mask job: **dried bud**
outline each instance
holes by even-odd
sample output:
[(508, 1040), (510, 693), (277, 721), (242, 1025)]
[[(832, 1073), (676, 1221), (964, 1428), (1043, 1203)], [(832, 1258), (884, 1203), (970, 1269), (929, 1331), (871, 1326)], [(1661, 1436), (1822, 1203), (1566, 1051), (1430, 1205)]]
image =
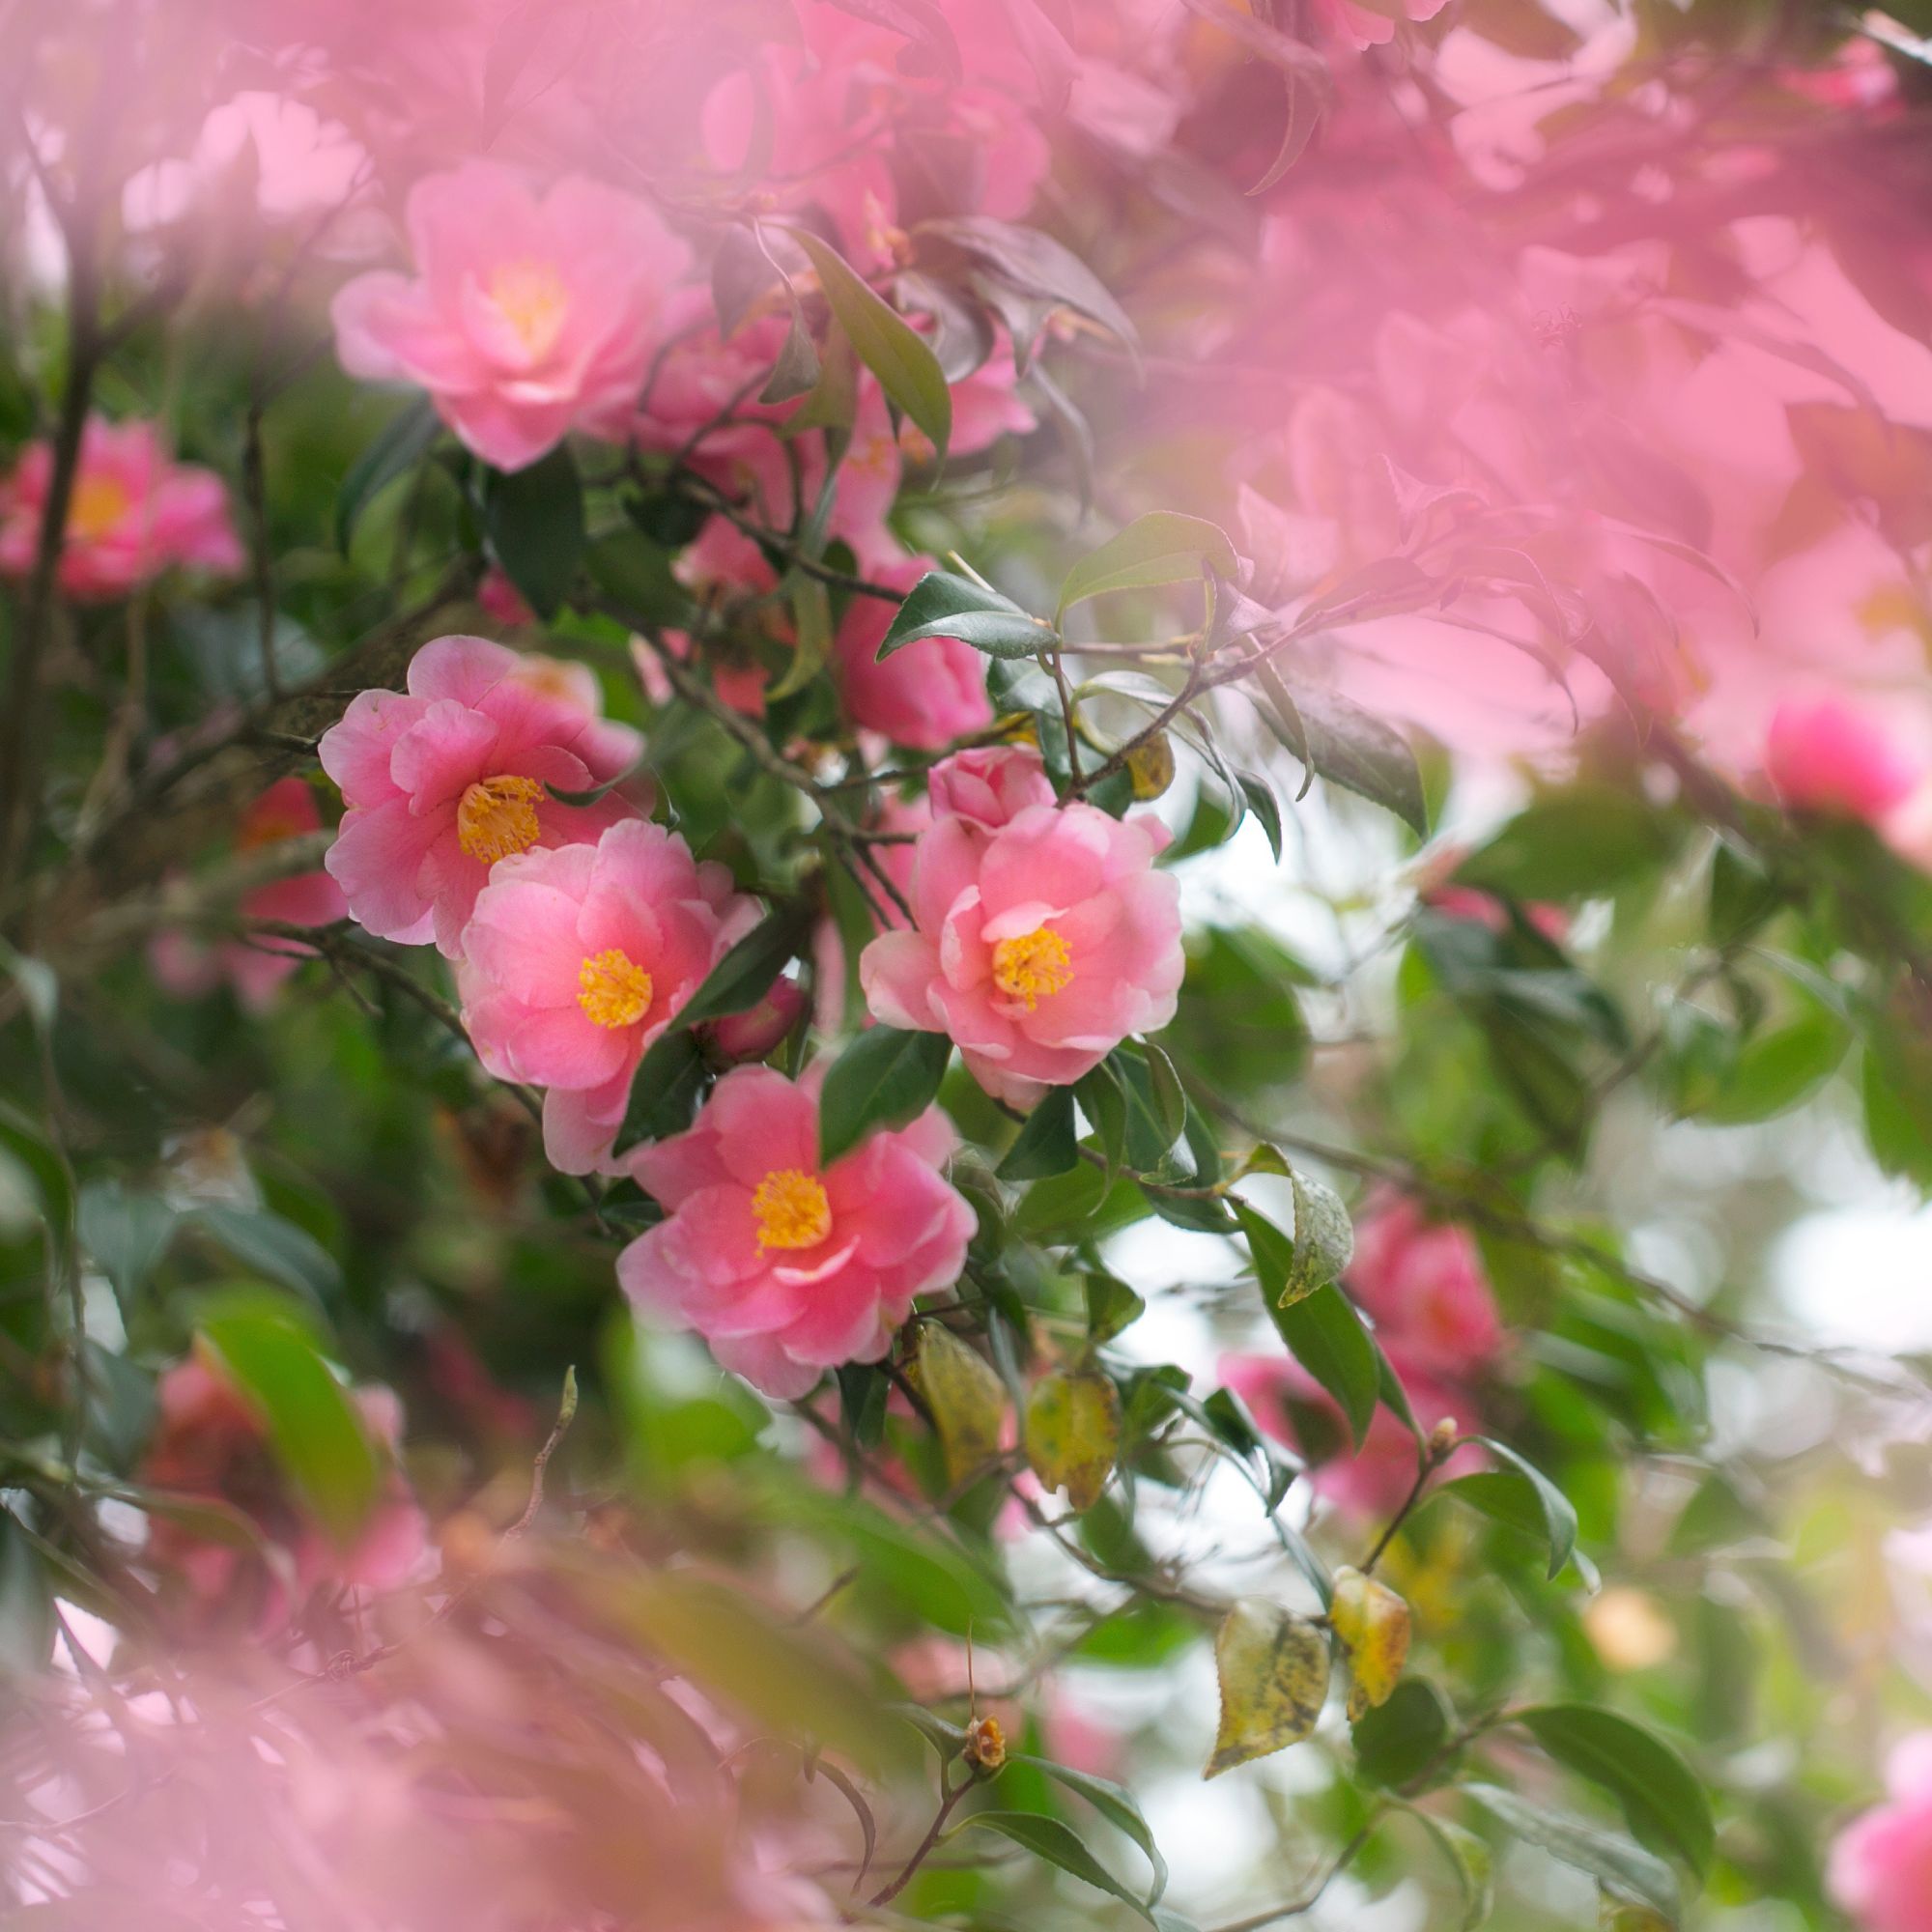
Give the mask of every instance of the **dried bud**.
[(966, 1762), (980, 1772), (990, 1775), (999, 1772), (1006, 1762), (1007, 1747), (1002, 1727), (996, 1718), (989, 1715), (974, 1719), (968, 1725), (966, 1739), (961, 1755)]
[(1433, 1428), (1428, 1440), (1428, 1447), (1431, 1458), (1438, 1461), (1445, 1457), (1456, 1447), (1459, 1437), (1457, 1424), (1452, 1417), (1444, 1417)]
[(1126, 761), (1133, 796), (1138, 801), (1150, 801), (1162, 795), (1172, 783), (1176, 773), (1176, 764), (1171, 743), (1164, 732), (1155, 734), (1130, 752)]

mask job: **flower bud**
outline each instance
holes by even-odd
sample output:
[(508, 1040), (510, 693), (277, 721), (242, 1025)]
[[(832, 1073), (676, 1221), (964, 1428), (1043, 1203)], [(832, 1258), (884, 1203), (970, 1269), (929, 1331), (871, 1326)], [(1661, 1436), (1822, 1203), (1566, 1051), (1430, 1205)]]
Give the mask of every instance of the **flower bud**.
[(722, 1016), (698, 1029), (713, 1058), (732, 1065), (764, 1058), (787, 1037), (805, 1009), (805, 995), (797, 980), (780, 977), (757, 1003), (740, 1012)]
[(1003, 1730), (997, 1719), (988, 1715), (972, 1719), (968, 1726), (966, 1741), (961, 1752), (963, 1759), (978, 1771), (990, 1775), (1004, 1768), (1007, 1756), (1007, 1747)]

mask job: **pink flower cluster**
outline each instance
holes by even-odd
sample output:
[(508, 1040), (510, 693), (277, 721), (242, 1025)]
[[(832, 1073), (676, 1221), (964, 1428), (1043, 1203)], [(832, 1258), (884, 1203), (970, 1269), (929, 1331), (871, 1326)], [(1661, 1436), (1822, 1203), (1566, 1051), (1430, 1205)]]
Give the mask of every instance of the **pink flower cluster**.
[(1153, 867), (1169, 837), (1156, 820), (1118, 820), (1084, 801), (1059, 806), (1037, 753), (1025, 747), (963, 753), (934, 768), (930, 782), (934, 822), (916, 841), (909, 883), (913, 928), (883, 933), (867, 946), (859, 966), (872, 1016), (897, 1028), (947, 1033), (959, 1046), (969, 1069), (988, 1092), (1016, 1105), (1030, 1105), (1050, 1087), (1074, 1083), (1131, 1034), (1159, 1029), (1171, 1019), (1183, 974), (1178, 881)]
[(803, 1397), (830, 1366), (882, 1358), (917, 1294), (949, 1286), (957, 1278), (976, 1221), (971, 1206), (942, 1177), (954, 1144), (952, 1130), (936, 1107), (903, 1129), (878, 1131), (830, 1165), (819, 1160), (816, 1078), (794, 1083), (773, 1068), (745, 1065), (722, 1078), (692, 1130), (638, 1150), (629, 1163), (637, 1180), (668, 1209), (668, 1218), (628, 1246), (618, 1262), (619, 1281), (640, 1311), (703, 1334), (720, 1362), (777, 1398)]
[(185, 1581), (196, 1621), (216, 1620), (245, 1608), (260, 1635), (277, 1634), (320, 1584), (390, 1590), (407, 1578), (427, 1547), (423, 1515), (393, 1458), (401, 1437), (402, 1412), (393, 1393), (380, 1386), (357, 1389), (354, 1398), (371, 1440), (389, 1461), (382, 1493), (354, 1547), (339, 1549), (301, 1506), (272, 1457), (266, 1423), (211, 1352), (201, 1347), (163, 1375), (158, 1385), (159, 1422), (141, 1472), (144, 1485), (159, 1492), (224, 1502), (247, 1517), (278, 1562), (265, 1563), (237, 1543), (213, 1541), (158, 1509), (149, 1516), (148, 1559)]
[[(1385, 1199), (1361, 1218), (1346, 1285), (1370, 1319), (1425, 1434), (1445, 1418), (1465, 1434), (1479, 1426), (1480, 1408), (1474, 1387), (1492, 1363), (1504, 1339), (1498, 1314), (1473, 1240), (1460, 1226), (1430, 1222), (1406, 1197)], [(1350, 1456), (1346, 1428), (1332, 1401), (1306, 1371), (1284, 1353), (1227, 1355), (1219, 1365), (1220, 1378), (1245, 1401), (1264, 1429), (1317, 1463), (1311, 1479), (1318, 1492), (1353, 1516), (1385, 1515), (1399, 1505), (1415, 1477), (1414, 1438), (1387, 1408), (1379, 1408), (1365, 1439)]]
[[(95, 414), (84, 425), (71, 492), (56, 582), (66, 596), (85, 602), (122, 598), (177, 565), (227, 576), (239, 572), (245, 561), (221, 479), (210, 469), (172, 462), (155, 424), (138, 420), (116, 424)], [(34, 567), (53, 478), (54, 453), (50, 442), (31, 443), (0, 490), (0, 574), (24, 579)]]
[(1932, 1732), (1918, 1732), (1893, 1749), (1887, 1769), (1888, 1799), (1854, 1821), (1837, 1838), (1831, 1851), (1827, 1879), (1833, 1900), (1866, 1932), (1932, 1932)]

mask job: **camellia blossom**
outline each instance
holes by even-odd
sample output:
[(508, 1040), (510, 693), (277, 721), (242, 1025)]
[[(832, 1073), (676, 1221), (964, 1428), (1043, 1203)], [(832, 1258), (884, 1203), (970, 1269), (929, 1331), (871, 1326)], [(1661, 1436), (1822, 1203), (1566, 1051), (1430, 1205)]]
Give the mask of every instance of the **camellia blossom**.
[(959, 817), (990, 830), (1003, 826), (1030, 806), (1054, 806), (1057, 797), (1037, 750), (1029, 745), (1008, 744), (965, 749), (936, 765), (928, 776), (928, 800), (931, 818)]
[(668, 1211), (668, 1218), (632, 1242), (618, 1259), (618, 1279), (636, 1306), (647, 1316), (694, 1329), (705, 1338), (720, 1363), (778, 1399), (806, 1395), (829, 1367), (882, 1358), (916, 1296), (955, 1281), (977, 1221), (971, 1206), (942, 1176), (955, 1142), (951, 1124), (935, 1106), (903, 1129), (878, 1131), (827, 1166), (818, 1157), (818, 1079), (811, 1074), (795, 1084), (771, 1067), (744, 1066), (724, 1075), (690, 1131), (639, 1149), (630, 1159), (633, 1175)]
[(1932, 1932), (1932, 1730), (1914, 1734), (1894, 1748), (1887, 1766), (1888, 1800), (1855, 1820), (1836, 1839), (1829, 1856), (1828, 1888), (1833, 1898), (1865, 1932)]
[(1427, 1221), (1411, 1200), (1395, 1196), (1371, 1208), (1357, 1222), (1354, 1254), (1346, 1277), (1351, 1293), (1373, 1319), (1383, 1346), (1431, 1377), (1455, 1382), (1481, 1373), (1495, 1355), (1503, 1334), (1494, 1300), (1473, 1239), (1463, 1227)]
[(350, 807), (325, 864), (347, 896), (351, 916), (376, 935), (411, 945), (434, 941), (445, 956), (457, 956), (464, 927), (494, 863), (532, 848), (590, 839), (635, 810), (614, 793), (584, 807), (566, 805), (550, 790), (587, 791), (614, 781), (638, 759), (642, 742), (637, 731), (598, 716), (595, 680), (546, 675), (508, 648), (479, 638), (456, 636), (433, 640), (416, 653), (408, 670), (407, 693), (364, 691), (319, 742), (319, 758)]
[(595, 843), (524, 851), (501, 860), (473, 905), (458, 975), (464, 1019), (482, 1064), (494, 1076), (545, 1087), (544, 1134), (549, 1159), (567, 1173), (588, 1173), (606, 1156), (623, 1118), (637, 1064), (726, 950), (756, 920), (755, 904), (736, 895), (724, 867), (696, 862), (683, 838), (649, 821), (634, 819), (609, 827)]
[[(314, 950), (279, 934), (229, 940), (212, 948), (200, 945), (187, 932), (170, 930), (158, 935), (150, 954), (151, 965), (163, 988), (180, 997), (198, 997), (225, 980), (247, 1009), (260, 1012), (270, 1005), (283, 982)], [(348, 915), (347, 902), (337, 881), (320, 868), (267, 882), (242, 895), (236, 907), (242, 920), (321, 927)], [(322, 829), (322, 821), (313, 791), (304, 780), (292, 776), (277, 781), (252, 803), (238, 827), (233, 850), (240, 857)]]
[(265, 1420), (210, 1350), (198, 1344), (195, 1351), (162, 1375), (157, 1387), (159, 1424), (140, 1474), (144, 1485), (157, 1491), (222, 1501), (242, 1512), (284, 1562), (266, 1566), (248, 1548), (197, 1534), (190, 1524), (158, 1510), (150, 1514), (146, 1556), (156, 1568), (182, 1577), (201, 1617), (244, 1615), (264, 1636), (277, 1632), (315, 1588), (324, 1583), (389, 1590), (406, 1580), (426, 1548), (425, 1519), (393, 1457), (403, 1430), (400, 1405), (388, 1389), (371, 1386), (352, 1392), (366, 1432), (388, 1464), (382, 1492), (353, 1547), (340, 1549), (306, 1511), (273, 1457)]
[(1876, 720), (1836, 698), (1824, 697), (1808, 701), (1789, 700), (1779, 705), (1771, 720), (1765, 746), (1765, 772), (1780, 800), (1788, 809), (1822, 812), (1877, 822), (1913, 796), (1924, 773)]
[[(171, 462), (156, 424), (138, 419), (116, 424), (92, 414), (84, 424), (56, 580), (63, 593), (79, 601), (123, 597), (176, 564), (232, 576), (243, 567), (244, 554), (232, 523), (225, 485), (210, 469)], [(54, 467), (53, 446), (44, 440), (29, 445), (0, 491), (0, 574), (25, 578), (34, 567)]]
[(584, 177), (569, 176), (539, 195), (517, 171), (493, 161), (473, 160), (417, 182), (408, 199), (407, 219), (417, 277), (381, 270), (357, 277), (338, 291), (331, 308), (340, 361), (354, 377), (408, 382), (428, 390), (439, 413), (471, 450), (502, 470), (522, 469), (574, 430), (622, 437), (661, 336), (660, 313), (667, 292), (689, 268), (690, 251), (647, 203)]
[[(940, 815), (915, 845), (909, 895), (915, 929), (883, 933), (868, 944), (861, 959), (861, 979), (873, 1016), (887, 1025), (950, 1034), (981, 1087), (1013, 1104), (1030, 1105), (1048, 1087), (1074, 1083), (1131, 1033), (1155, 1031), (1172, 1017), (1183, 973), (1178, 881), (1152, 867), (1169, 836), (1154, 819), (1117, 820), (1083, 801), (1058, 807), (1044, 802), (1026, 805), (992, 829), (958, 814)], [(935, 777), (942, 797), (956, 782), (943, 765)]]
[(1369, 0), (1318, 0), (1318, 9), (1334, 32), (1359, 50), (1392, 43), (1400, 20), (1422, 23), (1432, 19), (1447, 5), (1447, 0), (1379, 0), (1379, 4), (1371, 4)]
[[(919, 639), (878, 662), (877, 651), (897, 611), (895, 605), (873, 596), (854, 596), (835, 640), (836, 673), (848, 716), (859, 728), (878, 731), (895, 742), (916, 750), (940, 750), (965, 735), (987, 728), (995, 717), (986, 688), (986, 657), (963, 640), (938, 637)], [(890, 588), (907, 592), (933, 565), (930, 558), (909, 558), (875, 570), (876, 579)]]

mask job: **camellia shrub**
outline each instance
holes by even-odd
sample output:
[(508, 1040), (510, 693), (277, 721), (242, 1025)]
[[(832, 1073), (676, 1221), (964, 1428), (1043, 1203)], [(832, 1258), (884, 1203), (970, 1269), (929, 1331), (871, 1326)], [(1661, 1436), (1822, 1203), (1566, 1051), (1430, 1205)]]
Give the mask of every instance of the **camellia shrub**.
[(23, 0), (0, 13), (0, 1927), (280, 1932), (800, 1932), (807, 1926), (1565, 1928), (1932, 1931), (1932, 8), (1709, 0)]

